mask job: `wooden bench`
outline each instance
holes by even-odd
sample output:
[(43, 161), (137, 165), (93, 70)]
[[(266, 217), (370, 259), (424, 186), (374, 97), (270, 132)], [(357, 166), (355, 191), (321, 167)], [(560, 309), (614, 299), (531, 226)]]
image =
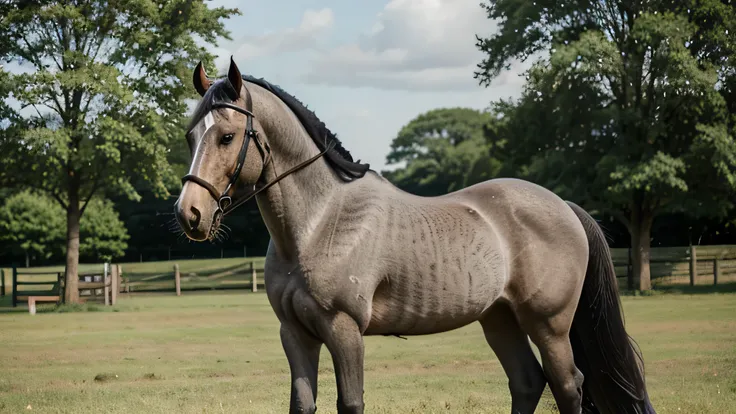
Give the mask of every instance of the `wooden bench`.
[(60, 300), (60, 296), (28, 296), (27, 301), (28, 299), (28, 304), (29, 312), (32, 316), (36, 314), (36, 302), (57, 302)]
[[(20, 303), (27, 301), (29, 297), (41, 297), (58, 298), (63, 296), (63, 281), (61, 272), (35, 272), (31, 271), (19, 272), (17, 268), (13, 266), (13, 275), (12, 306), (15, 307)], [(56, 275), (56, 280), (38, 280), (37, 278), (43, 278)], [(40, 290), (41, 286), (48, 286), (51, 285), (51, 289)], [(19, 281), (19, 276), (24, 278)]]

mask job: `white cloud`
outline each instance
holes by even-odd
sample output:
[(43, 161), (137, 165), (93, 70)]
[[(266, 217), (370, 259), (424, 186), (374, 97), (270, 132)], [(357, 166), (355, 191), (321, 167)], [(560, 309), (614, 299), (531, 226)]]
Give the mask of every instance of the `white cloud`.
[(412, 70), (405, 69), (393, 70), (378, 69), (368, 70), (364, 69), (352, 71), (344, 70), (332, 70), (328, 67), (318, 72), (311, 72), (304, 77), (305, 81), (315, 84), (321, 84), (335, 86), (360, 87), (374, 87), (382, 89), (387, 89), (411, 91), (424, 90), (441, 90), (476, 89), (481, 88), (473, 78), (474, 65), (461, 67), (437, 67)]
[(392, 0), (385, 7), (369, 32), (365, 34), (355, 43), (343, 45), (326, 52), (318, 54), (304, 79), (309, 83), (348, 86), (367, 86), (390, 89), (436, 90), (477, 89), (479, 84), (473, 77), (474, 69), (484, 56), (476, 47), (476, 34), (484, 36), (493, 32), (496, 27), (476, 1), (458, 0)]
[(296, 28), (290, 28), (257, 36), (249, 36), (239, 39), (236, 43), (240, 45), (234, 53), (237, 60), (244, 60), (271, 55), (302, 50), (312, 48), (317, 44), (320, 36), (331, 28), (334, 22), (334, 16), (331, 8), (324, 8), (320, 10), (305, 10), (300, 23)]

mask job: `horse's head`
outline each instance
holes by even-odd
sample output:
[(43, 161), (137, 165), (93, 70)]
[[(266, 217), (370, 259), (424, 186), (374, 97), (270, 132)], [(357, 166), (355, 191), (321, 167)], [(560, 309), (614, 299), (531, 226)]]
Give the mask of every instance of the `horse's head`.
[(252, 113), (253, 101), (232, 58), (227, 78), (212, 82), (207, 76), (200, 62), (194, 70), (193, 79), (195, 89), (203, 97), (195, 110), (186, 135), (192, 156), (189, 172), (182, 180), (183, 186), (175, 207), (176, 217), (185, 234), (192, 240), (201, 241), (213, 238), (218, 230), (223, 213), (231, 206), (234, 193), (256, 185), (269, 158), (269, 149), (256, 132), (260, 129)]

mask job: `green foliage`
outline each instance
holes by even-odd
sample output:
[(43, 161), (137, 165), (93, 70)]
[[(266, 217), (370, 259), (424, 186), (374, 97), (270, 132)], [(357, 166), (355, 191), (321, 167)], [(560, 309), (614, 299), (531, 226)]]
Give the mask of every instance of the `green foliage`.
[(391, 145), (391, 150), (387, 157), (388, 164), (403, 164), (405, 165), (392, 171), (385, 171), (381, 173), (399, 187), (414, 194), (428, 196), (441, 195), (496, 176), (501, 164), (490, 155), (491, 147), (484, 138), (484, 130), (491, 127), (493, 119), (488, 113), (466, 108), (444, 108), (430, 111), (418, 116), (401, 129)]
[[(30, 255), (33, 259), (46, 259), (64, 253), (63, 242), (65, 238), (65, 212), (59, 204), (49, 196), (29, 190), (25, 190), (8, 198), (0, 208), (0, 244)], [(80, 251), (82, 257), (91, 261), (110, 261), (123, 256), (129, 238), (126, 228), (109, 200), (92, 199), (80, 224), (81, 240)]]
[(23, 107), (33, 108), (36, 112), (25, 118), (30, 127), (19, 135), (4, 138), (19, 141), (18, 156), (25, 159), (29, 176), (17, 178), (15, 183), (38, 186), (68, 202), (62, 191), (74, 181), (87, 199), (99, 190), (122, 193), (133, 199), (140, 198), (132, 183), (136, 180), (146, 181), (159, 196), (166, 196), (166, 180), (174, 180), (166, 158), (167, 148), (172, 139), (180, 136), (186, 98), (195, 96), (188, 82), (192, 67), (200, 58), (209, 63), (213, 58), (195, 43), (195, 35), (213, 43), (217, 36), (228, 36), (219, 20), (234, 12), (225, 8), (208, 9), (202, 1), (170, 1), (129, 0), (123, 1), (43, 2), (15, 2), (0, 23), (0, 37), (9, 40), (0, 47), (0, 59), (20, 65), (27, 72), (14, 74), (3, 73), (4, 83)]
[(119, 218), (118, 214), (109, 200), (93, 199), (90, 203), (85, 214), (82, 218), (80, 224), (81, 241), (80, 246), (80, 253), (81, 257), (95, 260), (112, 261), (123, 256), (128, 246), (126, 242), (130, 239), (123, 222)]
[(485, 86), (513, 59), (525, 59), (541, 51), (549, 51), (548, 57), (537, 61), (527, 74), (528, 82), (519, 102), (499, 102), (494, 109), (504, 117), (501, 136), (513, 137), (506, 149), (512, 156), (512, 165), (523, 177), (551, 188), (563, 197), (577, 201), (589, 209), (611, 214), (628, 226), (632, 241), (634, 271), (644, 291), (650, 288), (647, 260), (653, 219), (661, 213), (681, 212), (696, 217), (724, 217), (733, 209), (736, 198), (736, 143), (734, 139), (735, 110), (734, 97), (736, 46), (732, 39), (736, 24), (736, 5), (730, 1), (688, 0), (681, 2), (601, 2), (492, 0), (483, 5), (491, 18), (500, 21), (499, 33), (478, 41), (478, 47), (487, 54), (475, 76)]
[[(177, 181), (167, 158), (169, 144), (183, 135), (186, 99), (197, 97), (191, 86), (191, 70), (199, 60), (210, 67), (214, 57), (196, 42), (198, 38), (212, 44), (220, 37), (229, 38), (221, 20), (239, 11), (222, 7), (209, 9), (203, 0), (87, 0), (64, 2), (43, 0), (3, 2), (0, 23), (0, 59), (20, 68), (12, 73), (0, 71), (0, 96), (13, 98), (25, 111), (15, 111), (7, 105), (0, 107), (3, 129), (0, 133), (0, 148), (10, 161), (0, 164), (0, 184), (9, 187), (42, 189), (54, 197), (67, 211), (67, 302), (76, 302), (76, 292), (80, 220), (89, 202), (98, 194), (108, 197), (120, 194), (139, 202), (142, 184), (157, 197), (165, 197)], [(117, 247), (108, 246), (108, 254), (114, 254)]]
[(8, 197), (0, 208), (0, 242), (14, 250), (27, 255), (31, 258), (38, 259), (45, 259), (59, 253), (59, 246), (64, 237), (64, 222), (65, 216), (64, 212), (58, 204), (47, 197), (41, 196), (29, 190)]
[[(724, 66), (735, 59), (733, 36), (723, 36), (736, 25), (736, 6), (715, 1), (691, 1), (679, 7), (659, 2), (633, 3), (523, 2), (507, 0), (490, 2), (486, 6), (490, 18), (504, 18), (499, 34), (478, 42), (487, 55), (477, 75), (482, 84), (489, 82), (510, 59), (524, 57), (549, 46), (549, 58), (535, 65), (528, 73), (528, 83), (519, 103), (501, 102), (494, 108), (505, 116), (503, 135), (515, 137), (509, 144), (517, 167), (524, 166), (525, 175), (553, 187), (567, 196), (613, 212), (630, 214), (633, 207), (654, 213), (680, 211), (692, 214), (725, 216), (732, 207), (736, 188), (736, 151), (733, 104), (729, 110), (727, 95), (734, 93), (724, 81), (734, 74), (732, 65)], [(561, 25), (555, 30), (538, 31), (543, 23)], [(511, 40), (518, 31), (525, 34)]]

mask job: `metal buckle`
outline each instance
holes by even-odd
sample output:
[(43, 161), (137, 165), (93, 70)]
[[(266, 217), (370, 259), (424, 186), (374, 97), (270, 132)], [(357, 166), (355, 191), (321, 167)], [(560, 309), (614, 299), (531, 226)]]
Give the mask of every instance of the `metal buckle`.
[(224, 195), (223, 194), (218, 201), (218, 206), (220, 210), (224, 213), (226, 208), (232, 205), (232, 199), (230, 196)]

